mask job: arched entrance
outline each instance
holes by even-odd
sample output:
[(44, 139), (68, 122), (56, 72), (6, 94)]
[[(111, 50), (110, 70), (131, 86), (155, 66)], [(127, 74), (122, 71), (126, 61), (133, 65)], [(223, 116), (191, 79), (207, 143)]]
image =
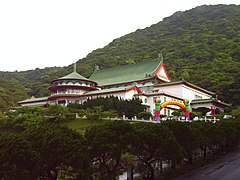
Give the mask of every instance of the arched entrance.
[(170, 101), (166, 101), (162, 103), (161, 103), (160, 107), (160, 111), (165, 107), (169, 105), (175, 105), (179, 107), (185, 112), (186, 111), (186, 107), (185, 104), (182, 103), (174, 100), (168, 100)]
[(155, 103), (155, 119), (158, 120), (160, 119), (160, 111), (165, 107), (169, 105), (174, 105), (179, 107), (184, 111), (184, 115), (186, 119), (190, 119), (190, 109), (189, 100), (184, 98), (183, 103), (182, 103), (178, 101), (174, 100), (164, 101), (166, 102), (161, 103), (160, 98), (156, 98)]

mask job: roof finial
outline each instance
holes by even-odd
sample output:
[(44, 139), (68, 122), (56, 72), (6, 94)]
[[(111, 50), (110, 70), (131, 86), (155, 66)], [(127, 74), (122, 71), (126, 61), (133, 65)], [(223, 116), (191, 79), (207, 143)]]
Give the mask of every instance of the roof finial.
[(76, 61), (74, 64), (74, 72), (76, 72)]
[(99, 70), (99, 67), (96, 63), (95, 66), (94, 70), (95, 72)]
[(158, 55), (158, 59), (161, 61), (163, 61), (163, 58), (162, 53), (161, 51)]

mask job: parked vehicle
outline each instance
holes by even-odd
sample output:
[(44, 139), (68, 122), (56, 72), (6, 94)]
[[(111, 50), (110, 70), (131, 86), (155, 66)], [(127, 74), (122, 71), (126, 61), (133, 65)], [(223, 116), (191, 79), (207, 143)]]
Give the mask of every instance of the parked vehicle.
[(223, 119), (230, 119), (235, 118), (231, 115), (225, 115), (224, 114)]

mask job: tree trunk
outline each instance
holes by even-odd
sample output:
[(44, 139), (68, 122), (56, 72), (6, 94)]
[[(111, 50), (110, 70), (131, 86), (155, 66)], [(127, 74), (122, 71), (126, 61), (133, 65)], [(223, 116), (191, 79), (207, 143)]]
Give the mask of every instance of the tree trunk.
[(204, 147), (203, 150), (203, 155), (202, 159), (205, 160), (206, 160), (207, 152), (207, 147)]
[(127, 171), (127, 180), (133, 180), (133, 168), (131, 167), (129, 167)]
[(188, 162), (189, 164), (193, 164), (193, 160), (191, 155), (189, 155), (188, 158)]
[(176, 161), (175, 160), (171, 160), (171, 167), (174, 171), (176, 168)]
[(160, 161), (160, 173), (164, 172), (163, 171), (163, 166), (162, 168), (163, 164), (161, 159)]
[(150, 170), (150, 175), (149, 180), (154, 180), (154, 169), (152, 167)]

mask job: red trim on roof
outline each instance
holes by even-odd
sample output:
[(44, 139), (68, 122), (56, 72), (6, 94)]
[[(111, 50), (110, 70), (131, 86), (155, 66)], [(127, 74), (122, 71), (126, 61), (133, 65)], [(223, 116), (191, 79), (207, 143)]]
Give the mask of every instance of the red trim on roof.
[(225, 105), (215, 99), (214, 101), (213, 99), (213, 104), (217, 104), (219, 107), (224, 108), (225, 106)]
[(140, 89), (136, 86), (133, 87), (128, 89), (122, 90), (113, 91), (109, 92), (104, 92), (100, 93), (90, 94), (89, 95), (87, 94), (81, 95), (84, 96), (92, 96), (99, 95), (108, 94), (122, 92), (128, 92), (132, 90), (135, 90), (139, 93), (141, 93)]
[(140, 89), (136, 86), (133, 87), (129, 89), (125, 90), (125, 92), (128, 92), (132, 90), (136, 90), (138, 93), (142, 93)]
[(213, 100), (210, 100), (206, 102), (191, 102), (191, 104), (199, 104), (212, 103), (214, 105), (218, 106), (222, 108), (226, 107), (227, 105), (222, 104), (222, 103), (215, 99), (211, 99)]
[(157, 96), (161, 95), (176, 99), (183, 101), (184, 99), (177, 97), (173, 95), (171, 95), (163, 92), (161, 93), (147, 94), (142, 93), (144, 94), (137, 94), (134, 96), (142, 96), (140, 95), (147, 96)]
[(47, 99), (50, 100), (62, 99), (67, 98), (78, 98), (82, 96), (80, 95), (75, 96), (67, 95), (62, 96), (60, 95), (61, 96), (56, 95), (52, 96), (51, 96)]
[(93, 96), (106, 94), (110, 94), (115, 93), (124, 92), (127, 90), (117, 90), (119, 91), (105, 92), (92, 94), (88, 94), (90, 95), (86, 94), (82, 95), (83, 96)]
[(163, 61), (158, 67), (156, 71), (152, 73), (154, 74), (152, 75), (156, 75), (155, 76), (159, 73), (162, 68), (164, 69), (165, 73), (166, 74), (169, 81), (172, 82), (172, 81), (171, 77), (170, 77), (165, 65), (164, 65)]
[(50, 91), (55, 92), (59, 89), (64, 88), (77, 89), (81, 89), (93, 91), (94, 90), (98, 90), (98, 88), (94, 87), (83, 86), (71, 85), (61, 85), (57, 86), (52, 86), (48, 88)]

